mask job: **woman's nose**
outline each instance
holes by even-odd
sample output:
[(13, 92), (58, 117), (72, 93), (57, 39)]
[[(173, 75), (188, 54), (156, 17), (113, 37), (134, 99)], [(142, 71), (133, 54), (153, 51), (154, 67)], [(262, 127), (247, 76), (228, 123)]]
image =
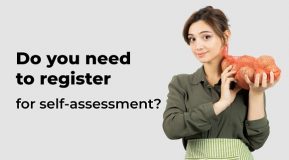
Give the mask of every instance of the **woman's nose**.
[(202, 51), (203, 49), (203, 47), (196, 47), (197, 52), (198, 51)]
[(195, 48), (197, 51), (201, 51), (203, 49), (203, 45), (202, 42), (198, 41), (197, 40), (195, 44)]

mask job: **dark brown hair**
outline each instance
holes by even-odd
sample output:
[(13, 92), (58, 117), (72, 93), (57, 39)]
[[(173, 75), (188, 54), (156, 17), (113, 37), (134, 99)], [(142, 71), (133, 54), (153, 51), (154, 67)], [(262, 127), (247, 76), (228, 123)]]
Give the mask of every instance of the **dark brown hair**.
[(224, 34), (225, 30), (229, 30), (228, 20), (224, 13), (219, 9), (216, 9), (211, 6), (207, 6), (207, 7), (201, 9), (191, 15), (184, 25), (183, 34), (184, 39), (189, 46), (190, 42), (188, 38), (188, 32), (191, 25), (192, 24), (200, 20), (202, 20), (210, 26), (214, 31), (221, 39), (223, 42), (224, 43), (226, 42), (226, 38)]

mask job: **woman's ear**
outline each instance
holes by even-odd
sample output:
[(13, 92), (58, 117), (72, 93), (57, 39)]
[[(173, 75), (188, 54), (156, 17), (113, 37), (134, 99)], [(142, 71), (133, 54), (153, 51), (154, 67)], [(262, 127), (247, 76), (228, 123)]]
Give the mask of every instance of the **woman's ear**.
[(230, 38), (231, 34), (230, 30), (226, 30), (224, 33), (225, 37), (225, 44), (228, 44), (228, 42)]

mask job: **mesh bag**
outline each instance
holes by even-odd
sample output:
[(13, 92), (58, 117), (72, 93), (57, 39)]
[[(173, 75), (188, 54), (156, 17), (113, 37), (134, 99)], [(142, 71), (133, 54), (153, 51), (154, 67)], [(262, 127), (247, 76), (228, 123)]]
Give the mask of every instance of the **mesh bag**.
[[(275, 63), (274, 59), (270, 56), (266, 55), (263, 55), (257, 58), (250, 56), (246, 55), (240, 56), (234, 56), (228, 55), (228, 48), (227, 46), (223, 49), (222, 53), (224, 57), (224, 58), (221, 64), (222, 70), (222, 71), (227, 67), (230, 65), (233, 65), (233, 70), (237, 71), (234, 78), (236, 79), (238, 85), (242, 88), (247, 90), (250, 88), (249, 87), (245, 80), (245, 75), (249, 75), (248, 76), (251, 82), (254, 82), (255, 77), (259, 72), (259, 74), (266, 73), (267, 75), (267, 81), (269, 81), (270, 77), (270, 72), (271, 70), (274, 74), (274, 80), (279, 79), (281, 71), (277, 66)], [(260, 76), (260, 84), (262, 81), (262, 76)]]

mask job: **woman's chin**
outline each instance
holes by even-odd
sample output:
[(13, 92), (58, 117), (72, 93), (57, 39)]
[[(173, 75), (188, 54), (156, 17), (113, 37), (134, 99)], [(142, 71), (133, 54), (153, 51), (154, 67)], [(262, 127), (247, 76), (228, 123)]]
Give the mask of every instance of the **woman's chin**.
[(198, 61), (202, 63), (207, 63), (209, 61), (207, 59), (203, 58), (198, 58)]

